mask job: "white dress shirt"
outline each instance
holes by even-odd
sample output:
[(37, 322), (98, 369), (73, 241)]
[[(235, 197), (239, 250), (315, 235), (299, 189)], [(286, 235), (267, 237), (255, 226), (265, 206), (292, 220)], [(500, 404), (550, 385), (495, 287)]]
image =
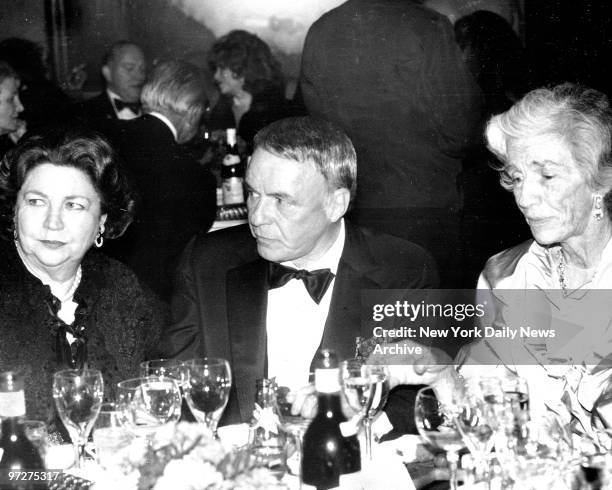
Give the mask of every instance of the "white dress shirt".
[(118, 119), (123, 120), (129, 120), (137, 118), (141, 115), (141, 110), (136, 113), (130, 109), (126, 107), (122, 108), (122, 110), (118, 111), (113, 100), (117, 99), (121, 100), (121, 97), (112, 91), (107, 88), (107, 93)]
[[(268, 377), (275, 377), (279, 386), (286, 386), (293, 390), (298, 389), (308, 384), (310, 364), (320, 344), (329, 310), (335, 279), (334, 277), (319, 304), (316, 304), (307, 291), (302, 280), (292, 279), (283, 287), (268, 290), (267, 328)], [(323, 256), (304, 267), (297, 267), (291, 262), (282, 262), (285, 266), (298, 269), (314, 270), (328, 268), (336, 275), (345, 240), (345, 226), (342, 220), (339, 234), (334, 243)]]

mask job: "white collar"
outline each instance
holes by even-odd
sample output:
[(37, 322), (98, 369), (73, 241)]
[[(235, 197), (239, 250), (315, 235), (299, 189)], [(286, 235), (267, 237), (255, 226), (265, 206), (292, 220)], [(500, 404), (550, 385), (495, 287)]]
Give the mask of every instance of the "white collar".
[(317, 259), (307, 263), (307, 265), (303, 267), (298, 267), (291, 261), (282, 262), (281, 264), (291, 268), (304, 269), (311, 271), (313, 270), (329, 268), (333, 275), (337, 273), (338, 266), (344, 246), (345, 240), (345, 225), (343, 217), (340, 224), (340, 230), (334, 242), (331, 246), (322, 256)]
[(120, 96), (113, 91), (107, 88), (106, 91), (108, 96), (111, 100), (116, 99), (122, 100)]
[(173, 135), (175, 141), (178, 141), (177, 135), (178, 135), (177, 131), (175, 127), (169, 119), (164, 115), (158, 112), (152, 111), (154, 112), (152, 112), (147, 113), (159, 119), (166, 124), (167, 127), (169, 128)]

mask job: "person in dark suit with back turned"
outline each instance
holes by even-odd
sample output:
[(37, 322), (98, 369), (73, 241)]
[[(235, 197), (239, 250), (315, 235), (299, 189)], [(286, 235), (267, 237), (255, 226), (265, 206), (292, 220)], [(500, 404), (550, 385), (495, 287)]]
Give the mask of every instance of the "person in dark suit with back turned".
[(103, 59), (102, 74), (106, 82), (106, 89), (96, 96), (77, 105), (76, 112), (78, 117), (85, 123), (95, 129), (106, 132), (108, 127), (112, 127), (113, 122), (119, 120), (129, 120), (140, 116), (142, 114), (140, 100), (141, 91), (146, 79), (146, 60), (142, 49), (133, 42), (122, 40), (113, 44)]
[(197, 236), (187, 246), (179, 266), (172, 301), (172, 323), (164, 334), (160, 347), (163, 355), (183, 359), (206, 356), (227, 358), (232, 366), (235, 381), (223, 422), (247, 421), (251, 415), (255, 398), (255, 380), (264, 376), (276, 377), (278, 384), (296, 390), (308, 384), (312, 359), (319, 348), (334, 348), (341, 359), (354, 356), (355, 336), (372, 336), (372, 331), (360, 326), (361, 292), (367, 289), (435, 288), (438, 278), (433, 258), (417, 245), (396, 237), (372, 233), (351, 224), (343, 218), (355, 193), (357, 167), (354, 147), (345, 133), (332, 123), (309, 117), (282, 119), (259, 131), (254, 140), (255, 149), (246, 171), (248, 225)]
[(191, 157), (182, 145), (196, 134), (205, 105), (205, 96), (200, 73), (196, 67), (183, 61), (168, 61), (156, 66), (149, 80), (142, 90), (143, 116), (120, 124), (113, 140), (139, 195), (134, 223), (125, 235), (118, 240), (110, 252), (128, 265), (163, 299), (169, 299), (174, 261), (180, 254), (191, 237), (199, 231), (207, 231), (213, 223), (216, 213), (216, 182), (214, 176)]
[(334, 121), (344, 129), (355, 144), (359, 163), (359, 193), (350, 217), (360, 224), (411, 240), (431, 251), (439, 264), (443, 286), (456, 287), (462, 273), (458, 254), (461, 196), (457, 183), (464, 151), (479, 138), (478, 125), (481, 119), (481, 92), (465, 66), (448, 19), (412, 0), (349, 0), (322, 16), (310, 28), (304, 44), (300, 82), (303, 99), (309, 114)]

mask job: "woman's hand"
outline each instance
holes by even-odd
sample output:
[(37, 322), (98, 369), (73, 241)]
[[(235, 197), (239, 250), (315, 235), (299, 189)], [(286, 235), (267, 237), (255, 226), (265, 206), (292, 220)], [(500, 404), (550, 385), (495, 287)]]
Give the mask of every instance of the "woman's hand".
[[(399, 342), (380, 344), (381, 348), (376, 352), (370, 355), (368, 359), (368, 364), (379, 364), (388, 366), (390, 388), (401, 385), (435, 384), (442, 375), (448, 370), (449, 366), (453, 367), (453, 361), (445, 352), (438, 348), (422, 345), (410, 340), (405, 340)], [(393, 351), (412, 352), (404, 354), (388, 354), (384, 347), (394, 347)]]

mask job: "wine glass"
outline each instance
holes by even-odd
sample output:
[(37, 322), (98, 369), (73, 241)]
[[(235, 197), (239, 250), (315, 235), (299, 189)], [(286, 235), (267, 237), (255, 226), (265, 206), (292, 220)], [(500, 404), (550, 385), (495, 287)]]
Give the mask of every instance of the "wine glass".
[(458, 411), (455, 419), (457, 427), (465, 443), (475, 460), (476, 468), (476, 473), (486, 479), (488, 475), (488, 456), (492, 449), (495, 441), (494, 436), (503, 425), (503, 421), (506, 416), (506, 405), (500, 378), (486, 378), (474, 377), (466, 380), (464, 395), (458, 405)]
[(447, 406), (440, 403), (437, 398), (434, 389), (430, 387), (424, 387), (417, 392), (414, 410), (416, 426), (420, 436), (428, 443), (446, 452), (450, 470), (449, 484), (451, 490), (457, 490), (457, 469), (459, 457), (459, 452), (465, 445), (455, 423), (455, 414), (450, 411)]
[(228, 402), (232, 379), (229, 362), (223, 359), (215, 358), (201, 358), (189, 360), (184, 363), (185, 380), (184, 385), (185, 397), (189, 407), (196, 420), (206, 426), (217, 437), (217, 425)]
[(374, 416), (385, 404), (389, 389), (388, 378), (388, 373), (385, 366), (367, 364), (365, 359), (354, 358), (342, 362), (341, 367), (343, 392), (350, 407), (362, 416), (364, 426), (366, 445), (366, 454), (368, 459), (372, 460), (372, 434), (371, 427)]
[(146, 377), (135, 378), (119, 382), (117, 392), (118, 402), (125, 414), (127, 420), (134, 432), (149, 435), (162, 425), (177, 422), (180, 416), (181, 398), (180, 388), (176, 380), (168, 377), (150, 376)]
[(84, 369), (78, 370), (70, 369), (57, 372), (53, 375), (53, 397), (59, 415), (71, 438), (75, 452), (75, 459), (77, 468), (82, 468), (85, 460), (85, 446), (90, 432), (99, 413), (103, 398), (103, 381), (102, 374), (99, 370), (91, 369)]
[(155, 359), (140, 363), (140, 376), (142, 377), (153, 376), (166, 377), (174, 379), (181, 385), (183, 380), (183, 362), (175, 359)]

